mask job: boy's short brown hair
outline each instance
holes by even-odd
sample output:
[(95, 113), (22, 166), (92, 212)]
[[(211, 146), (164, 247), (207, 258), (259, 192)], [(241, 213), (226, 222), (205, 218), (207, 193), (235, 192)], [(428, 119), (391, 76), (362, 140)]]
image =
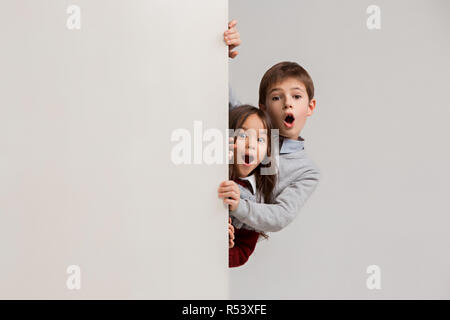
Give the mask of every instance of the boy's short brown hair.
[(267, 93), (271, 86), (287, 78), (292, 77), (297, 79), (302, 82), (305, 86), (308, 96), (309, 100), (313, 99), (314, 95), (314, 85), (312, 79), (306, 70), (297, 63), (293, 62), (284, 61), (276, 64), (266, 71), (264, 75), (261, 80), (259, 90), (259, 105), (265, 105)]

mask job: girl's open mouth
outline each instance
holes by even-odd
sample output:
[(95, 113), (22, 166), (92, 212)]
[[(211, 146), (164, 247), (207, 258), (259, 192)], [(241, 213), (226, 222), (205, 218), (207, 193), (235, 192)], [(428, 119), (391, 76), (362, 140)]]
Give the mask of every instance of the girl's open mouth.
[(254, 160), (254, 156), (250, 155), (247, 155), (247, 154), (243, 156), (244, 163), (242, 164), (245, 166), (250, 166)]
[(284, 122), (283, 122), (286, 127), (291, 128), (294, 126), (295, 119), (293, 115), (290, 114), (285, 117)]

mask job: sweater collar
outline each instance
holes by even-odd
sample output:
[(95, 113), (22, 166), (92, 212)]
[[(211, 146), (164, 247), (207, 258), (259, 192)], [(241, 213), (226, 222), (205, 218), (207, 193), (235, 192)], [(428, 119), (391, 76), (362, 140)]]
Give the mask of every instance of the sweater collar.
[(279, 137), (280, 147), (280, 154), (287, 154), (299, 151), (304, 149), (304, 139), (300, 136), (295, 140), (284, 137), (280, 135)]
[(251, 175), (246, 177), (240, 178), (237, 179), (243, 180), (247, 180), (250, 184), (252, 188), (251, 192), (254, 194), (255, 194), (256, 188), (256, 179), (254, 174)]

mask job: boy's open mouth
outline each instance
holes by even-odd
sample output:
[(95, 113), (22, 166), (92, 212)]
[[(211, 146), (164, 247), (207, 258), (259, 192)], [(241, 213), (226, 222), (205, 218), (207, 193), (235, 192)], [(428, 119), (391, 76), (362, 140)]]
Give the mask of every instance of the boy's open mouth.
[(295, 119), (293, 115), (291, 114), (289, 114), (285, 117), (284, 121), (284, 125), (289, 128), (293, 127)]
[(247, 155), (247, 154), (243, 156), (244, 163), (243, 164), (247, 166), (251, 165), (254, 160), (254, 156), (250, 155)]

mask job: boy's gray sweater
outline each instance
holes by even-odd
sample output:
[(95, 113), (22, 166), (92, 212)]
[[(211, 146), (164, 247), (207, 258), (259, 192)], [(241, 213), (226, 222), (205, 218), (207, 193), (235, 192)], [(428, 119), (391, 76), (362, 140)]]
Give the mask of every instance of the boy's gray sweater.
[[(238, 207), (235, 211), (229, 213), (243, 223), (257, 230), (265, 232), (273, 232), (281, 230), (294, 220), (309, 197), (315, 189), (320, 177), (320, 171), (308, 157), (303, 147), (303, 138), (298, 141), (285, 139), (280, 149), (278, 165), (278, 180), (274, 192), (274, 204), (269, 204), (259, 203), (241, 198)], [(238, 100), (234, 98), (230, 89), (230, 101), (229, 105), (230, 109), (234, 108), (240, 104)]]
[[(245, 200), (249, 201), (250, 202), (257, 202), (259, 199), (256, 194), (252, 193), (249, 189), (242, 186), (242, 185), (238, 184), (238, 185), (240, 192), (240, 201)], [(232, 221), (233, 226), (238, 229), (243, 228), (250, 230), (254, 230), (256, 229), (251, 227), (245, 224), (241, 221), (235, 217), (230, 214)], [(255, 193), (256, 192), (255, 187), (251, 186)]]
[(292, 222), (316, 187), (319, 180), (320, 174), (319, 170), (307, 156), (304, 149), (292, 153), (280, 154), (279, 159), (278, 181), (274, 191), (274, 204), (269, 204), (259, 203), (241, 198), (238, 207), (235, 211), (229, 213), (243, 223), (261, 231), (268, 232), (274, 232), (282, 229)]

